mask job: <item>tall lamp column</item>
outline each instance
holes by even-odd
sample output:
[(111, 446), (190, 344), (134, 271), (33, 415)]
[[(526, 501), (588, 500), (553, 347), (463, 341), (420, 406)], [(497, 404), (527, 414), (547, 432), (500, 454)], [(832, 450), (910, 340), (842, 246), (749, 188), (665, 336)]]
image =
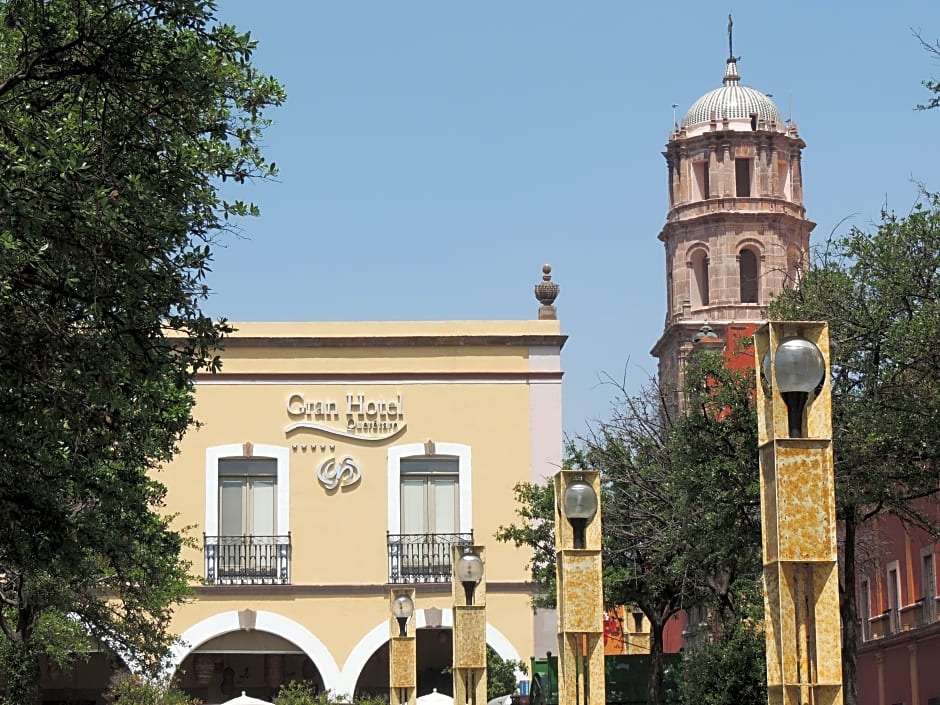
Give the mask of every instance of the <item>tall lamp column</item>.
[(483, 546), (457, 545), (452, 550), (453, 580), (452, 584), (453, 604), (453, 692), (455, 705), (485, 705), (487, 689), (486, 654), (486, 589), (484, 577), (485, 551)]
[(416, 697), (416, 639), (413, 616), (415, 591), (411, 589), (395, 588), (390, 591), (390, 656), (389, 661), (390, 705), (415, 705)]
[(605, 705), (605, 685), (603, 631), (603, 599), (601, 554), (600, 479), (598, 473), (591, 471), (571, 471), (561, 470), (554, 477), (556, 563), (559, 658), (559, 702), (563, 705)]
[(768, 700), (769, 705), (796, 705), (800, 703), (842, 704), (843, 698), (835, 507), (829, 367), (829, 340), (826, 322), (771, 322), (755, 332), (755, 351), (760, 377), (757, 392)]

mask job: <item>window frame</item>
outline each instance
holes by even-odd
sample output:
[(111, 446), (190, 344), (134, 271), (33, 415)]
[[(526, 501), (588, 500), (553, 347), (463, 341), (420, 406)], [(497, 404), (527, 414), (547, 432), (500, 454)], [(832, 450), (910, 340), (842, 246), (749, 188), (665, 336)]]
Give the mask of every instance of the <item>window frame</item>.
[(260, 459), (274, 459), (276, 466), (276, 507), (275, 528), (277, 536), (288, 536), (290, 528), (290, 471), (289, 462), (290, 456), (288, 447), (263, 444), (229, 444), (206, 448), (205, 481), (205, 534), (211, 536), (219, 536), (219, 491), (220, 485), (219, 460)]
[[(937, 621), (937, 606), (936, 602), (938, 589), (937, 581), (936, 560), (934, 548), (930, 546), (921, 549), (920, 556), (920, 579), (923, 604), (922, 620), (925, 625), (931, 624)], [(932, 589), (933, 594), (928, 594), (927, 576), (924, 567), (929, 564), (931, 568), (930, 580), (933, 584)]]
[[(901, 591), (901, 575), (899, 561), (895, 560), (888, 563), (886, 569), (885, 600), (888, 616), (888, 626), (887, 633), (892, 634), (899, 633), (902, 629), (901, 611), (903, 607), (903, 599)], [(896, 604), (892, 604), (892, 597), (893, 597)]]
[[(745, 245), (739, 249), (737, 257), (739, 286), (739, 299), (742, 304), (761, 304), (761, 254), (752, 246)], [(753, 258), (753, 278), (749, 277), (750, 272), (745, 272), (745, 257)], [(752, 298), (753, 300), (746, 300)]]
[(689, 247), (687, 265), (690, 273), (689, 282), (689, 292), (692, 308), (702, 308), (711, 305), (710, 268), (710, 254), (708, 248), (699, 244)]
[(387, 458), (387, 510), (388, 534), (395, 535), (401, 534), (401, 460), (409, 458), (443, 456), (457, 457), (458, 470), (457, 474), (458, 482), (459, 512), (458, 521), (460, 534), (470, 534), (472, 530), (472, 492), (471, 449), (468, 445), (444, 442), (435, 443), (433, 453), (428, 453), (428, 448), (423, 442), (389, 447)]
[(859, 582), (859, 607), (865, 609), (860, 609), (859, 619), (861, 623), (861, 637), (863, 643), (872, 640), (872, 626), (871, 621), (872, 617), (871, 584), (867, 575), (861, 575)]

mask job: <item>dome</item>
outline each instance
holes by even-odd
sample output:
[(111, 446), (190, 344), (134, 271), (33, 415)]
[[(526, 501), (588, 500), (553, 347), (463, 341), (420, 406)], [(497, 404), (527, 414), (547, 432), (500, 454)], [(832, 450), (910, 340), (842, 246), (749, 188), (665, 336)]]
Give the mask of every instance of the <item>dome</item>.
[(751, 114), (756, 114), (759, 120), (782, 124), (782, 118), (777, 108), (768, 96), (752, 88), (740, 85), (740, 77), (737, 72), (736, 58), (728, 58), (722, 87), (713, 90), (698, 99), (691, 107), (683, 119), (681, 127), (686, 128), (709, 122), (713, 117), (720, 122), (726, 117), (730, 119), (750, 119)]

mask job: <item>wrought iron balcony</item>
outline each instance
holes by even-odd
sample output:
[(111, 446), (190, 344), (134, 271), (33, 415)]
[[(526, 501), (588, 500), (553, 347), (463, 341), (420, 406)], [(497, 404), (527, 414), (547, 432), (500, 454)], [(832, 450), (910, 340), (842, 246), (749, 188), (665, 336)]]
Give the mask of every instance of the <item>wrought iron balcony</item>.
[(388, 534), (388, 567), (389, 583), (405, 584), (420, 583), (450, 583), (452, 578), (451, 548), (455, 545), (473, 545), (473, 532), (465, 534)]
[(227, 536), (204, 536), (205, 574), (207, 583), (218, 585), (259, 584), (290, 584), (290, 572), (291, 540), (289, 534), (285, 536), (255, 536), (249, 535)]

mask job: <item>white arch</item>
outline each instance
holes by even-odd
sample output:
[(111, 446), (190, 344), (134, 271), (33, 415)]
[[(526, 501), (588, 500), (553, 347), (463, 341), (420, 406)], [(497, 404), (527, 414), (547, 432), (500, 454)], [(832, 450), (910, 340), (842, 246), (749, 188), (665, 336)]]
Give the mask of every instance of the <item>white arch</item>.
[[(389, 621), (382, 621), (372, 629), (356, 644), (343, 666), (341, 676), (342, 687), (340, 691), (351, 697), (359, 677), (369, 658), (389, 640)], [(511, 660), (521, 660), (519, 653), (507, 637), (488, 622), (486, 628), (486, 643), (504, 659)], [(453, 628), (453, 609), (440, 609), (440, 627)], [(415, 629), (428, 627), (427, 610), (422, 609), (415, 612)]]
[[(321, 676), (325, 689), (333, 690), (337, 688), (342, 679), (339, 669), (334, 658), (325, 645), (313, 634), (300, 624), (286, 617), (269, 611), (260, 610), (256, 612), (255, 631), (275, 634), (291, 642), (302, 650), (313, 662)], [(184, 631), (177, 643), (172, 649), (165, 673), (169, 677), (177, 669), (188, 654), (194, 649), (214, 638), (240, 629), (238, 611), (230, 611), (214, 615), (195, 624)]]

